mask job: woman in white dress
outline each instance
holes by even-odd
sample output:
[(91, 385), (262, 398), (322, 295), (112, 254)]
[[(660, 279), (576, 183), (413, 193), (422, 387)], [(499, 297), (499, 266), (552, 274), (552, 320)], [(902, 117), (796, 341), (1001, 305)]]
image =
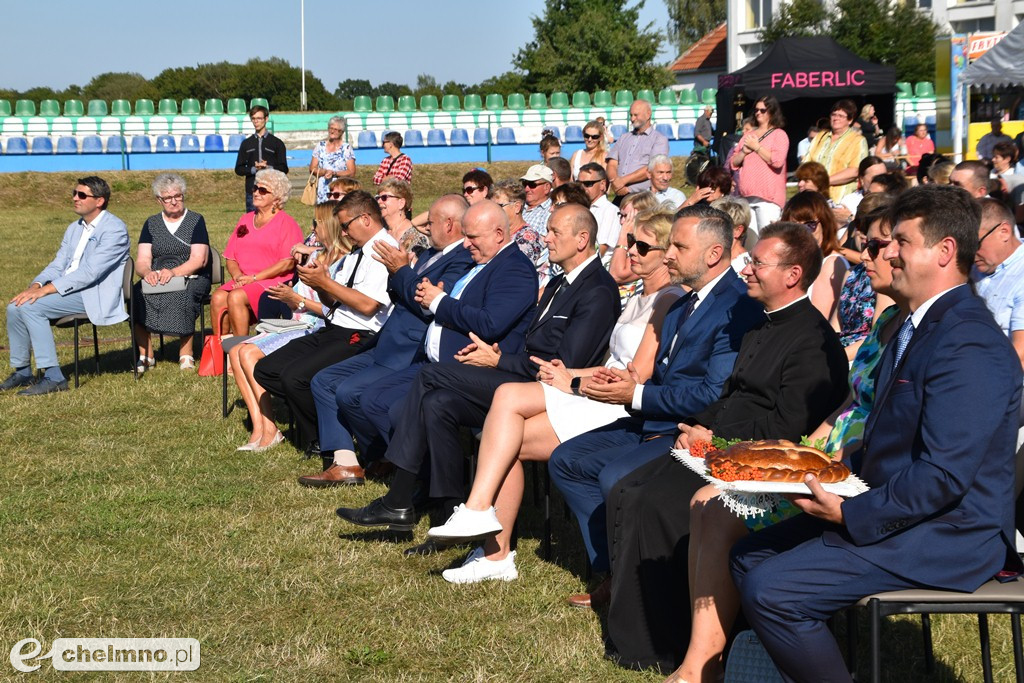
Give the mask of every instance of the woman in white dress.
[[(572, 393), (573, 378), (580, 378), (578, 385), (584, 386), (597, 368), (567, 369), (556, 359), (550, 362), (540, 362), (539, 381), (534, 383), (506, 383), (497, 390), (483, 428), (478, 466), (472, 490), (466, 504), (457, 508), (449, 524), (460, 514), (494, 514), (502, 529), (482, 547), (487, 561), (503, 561), (510, 552), (511, 533), (523, 495), (524, 482), (522, 461), (546, 461), (560, 442), (627, 416), (624, 406), (606, 404)], [(632, 269), (643, 282), (643, 294), (631, 297), (610, 336), (610, 356), (605, 366), (623, 369), (632, 364), (642, 383), (651, 376), (659, 342), (661, 325), (668, 309), (685, 292), (672, 284), (662, 257), (668, 244), (674, 212), (660, 207), (637, 215), (628, 253)], [(455, 569), (444, 573), (445, 579), (455, 582), (467, 582)], [(445, 536), (432, 529), (430, 534), (441, 539)]]

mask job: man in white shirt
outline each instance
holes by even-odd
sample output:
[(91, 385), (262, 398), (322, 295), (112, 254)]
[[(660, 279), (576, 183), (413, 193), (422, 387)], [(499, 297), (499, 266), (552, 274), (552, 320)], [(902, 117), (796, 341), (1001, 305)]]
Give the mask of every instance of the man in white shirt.
[(653, 156), (648, 164), (648, 174), (651, 184), (651, 189), (659, 203), (670, 202), (676, 211), (686, 200), (685, 194), (681, 191), (670, 186), (673, 175), (673, 168), (671, 160), (667, 155), (658, 154)]
[[(111, 325), (128, 319), (123, 305), (122, 282), (124, 265), (129, 256), (130, 241), (123, 221), (107, 211), (110, 195), (109, 185), (102, 178), (91, 176), (78, 180), (72, 194), (73, 210), (80, 218), (68, 226), (55, 258), (32, 282), (28, 288), (11, 299), (7, 308), (7, 325), (12, 373), (0, 386), (0, 391), (23, 387), (18, 395), (37, 395), (66, 390), (68, 386), (59, 366), (55, 344), (49, 321), (73, 314), (86, 313), (94, 325)], [(31, 353), (35, 354), (37, 368), (44, 373), (37, 382), (31, 371)]]
[(547, 225), (551, 210), (551, 201), (549, 196), (553, 187), (554, 175), (551, 169), (543, 164), (535, 164), (530, 167), (520, 181), (523, 185), (526, 195), (526, 204), (522, 213), (523, 219), (541, 235), (545, 235), (547, 231)]
[(583, 187), (591, 203), (590, 210), (598, 224), (597, 239), (597, 246), (599, 254), (606, 266), (611, 257), (611, 253), (618, 241), (621, 225), (618, 218), (618, 208), (607, 199), (608, 181), (605, 169), (595, 162), (582, 165), (577, 179)]

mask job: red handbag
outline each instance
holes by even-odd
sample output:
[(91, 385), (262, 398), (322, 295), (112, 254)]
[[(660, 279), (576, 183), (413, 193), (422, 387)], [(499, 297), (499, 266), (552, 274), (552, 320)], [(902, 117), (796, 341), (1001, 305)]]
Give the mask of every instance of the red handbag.
[[(206, 337), (202, 348), (198, 371), (198, 376), (208, 377), (219, 376), (223, 374), (224, 370), (224, 356), (222, 343), (220, 335), (212, 334)], [(221, 314), (220, 324), (223, 325), (223, 319), (227, 312), (225, 308)]]

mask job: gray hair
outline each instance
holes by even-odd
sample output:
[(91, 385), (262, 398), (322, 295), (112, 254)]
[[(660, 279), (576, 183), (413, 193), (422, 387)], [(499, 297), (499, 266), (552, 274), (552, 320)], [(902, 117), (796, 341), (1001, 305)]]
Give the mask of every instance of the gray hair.
[(697, 204), (681, 208), (675, 215), (675, 221), (686, 218), (697, 218), (699, 222), (696, 230), (697, 234), (708, 235), (711, 239), (713, 244), (718, 244), (722, 246), (726, 257), (731, 256), (731, 247), (733, 240), (733, 222), (731, 217), (726, 213), (707, 204)]
[(328, 122), (328, 127), (332, 124), (336, 124), (341, 126), (343, 133), (347, 131), (347, 122), (345, 118), (339, 115), (335, 115), (330, 118)]
[(745, 198), (734, 196), (725, 196), (711, 202), (711, 206), (727, 214), (732, 218), (734, 225), (742, 225), (746, 228), (749, 227), (751, 216), (751, 210), (748, 202)]
[(162, 173), (157, 175), (152, 184), (152, 189), (154, 196), (158, 198), (165, 192), (172, 189), (177, 189), (183, 196), (186, 192), (186, 182), (180, 175), (173, 173)]
[(651, 157), (647, 166), (648, 170), (653, 172), (655, 168), (661, 165), (667, 165), (672, 166), (671, 159), (667, 155), (661, 154), (656, 154)]
[(255, 184), (264, 184), (271, 191), (271, 195), (275, 198), (282, 207), (288, 201), (291, 191), (291, 185), (286, 174), (275, 169), (267, 168), (257, 172), (255, 176)]

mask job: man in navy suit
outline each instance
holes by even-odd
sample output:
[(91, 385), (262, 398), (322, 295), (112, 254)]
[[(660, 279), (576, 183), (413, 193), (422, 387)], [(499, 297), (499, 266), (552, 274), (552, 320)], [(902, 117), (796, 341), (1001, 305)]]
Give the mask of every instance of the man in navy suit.
[[(94, 325), (111, 325), (128, 319), (123, 303), (122, 280), (124, 265), (129, 256), (130, 241), (123, 221), (107, 211), (110, 195), (109, 184), (100, 177), (91, 176), (78, 180), (72, 195), (74, 211), (80, 218), (68, 226), (56, 256), (25, 290), (12, 298), (7, 306), (7, 329), (10, 342), (10, 363), (14, 371), (0, 386), (0, 391), (24, 386), (18, 395), (38, 395), (65, 390), (69, 387), (60, 369), (50, 321), (72, 314), (85, 312)], [(37, 381), (31, 371), (31, 353), (43, 377)]]
[(966, 281), (978, 246), (979, 205), (962, 189), (927, 184), (904, 192), (890, 212), (894, 231), (884, 254), (893, 266), (893, 285), (909, 302), (911, 315), (887, 347), (879, 363), (875, 405), (868, 420), (862, 450), (852, 455), (850, 466), (872, 489), (848, 500), (824, 491), (812, 475), (805, 479), (813, 495), (794, 500), (805, 513), (750, 536), (733, 548), (732, 572), (740, 591), (744, 614), (788, 681), (850, 681), (850, 676), (825, 620), (835, 611), (875, 592), (924, 587), (972, 592), (1006, 566), (1021, 568), (1013, 544), (1014, 455), (1022, 377), (1021, 365), (1011, 345)]
[(462, 218), (469, 206), (463, 196), (451, 194), (439, 198), (428, 210), (428, 224), (432, 247), (421, 254), (415, 266), (411, 266), (409, 253), (381, 242), (374, 242), (375, 259), (384, 263), (390, 273), (388, 290), (395, 307), (381, 331), (375, 347), (318, 372), (310, 384), (316, 406), (320, 451), (324, 459), (324, 471), (318, 475), (299, 477), (302, 486), (317, 487), (362, 484), (365, 474), (356, 457), (354, 436), (365, 463), (370, 444), (380, 437), (360, 409), (361, 398), (368, 387), (379, 388), (389, 377), (423, 361), (416, 361), (432, 314), (415, 301), (416, 287), (424, 277), (450, 290), (475, 264), (463, 243)]
[(618, 287), (601, 265), (595, 252), (596, 222), (587, 208), (574, 204), (565, 204), (552, 211), (545, 240), (552, 261), (565, 271), (548, 284), (527, 331), (525, 349), (511, 353), (473, 334), (472, 343), (458, 353), (459, 365), (430, 364), (421, 369), (408, 394), (386, 456), (398, 468), (387, 495), (360, 509), (339, 508), (336, 513), (346, 521), (365, 526), (387, 526), (400, 530), (412, 529), (416, 521), (412, 500), (421, 467), (427, 467), (430, 477), (429, 496), (451, 502), (464, 500), (463, 457), (459, 436), (460, 426), (481, 427), (495, 391), (502, 383), (535, 381), (539, 367), (533, 357), (549, 360), (558, 357), (569, 367), (589, 367), (599, 364), (606, 352), (608, 340), (619, 313)]
[[(631, 364), (626, 372), (601, 368), (584, 391), (589, 398), (629, 406), (633, 415), (564, 442), (555, 449), (548, 464), (551, 477), (576, 515), (593, 570), (601, 574), (609, 570), (605, 506), (606, 495), (613, 484), (636, 468), (670, 450), (680, 417), (698, 413), (718, 398), (723, 384), (732, 370), (743, 335), (764, 318), (761, 306), (746, 295), (747, 287), (730, 267), (733, 224), (728, 215), (705, 204), (685, 208), (677, 212), (665, 260), (676, 279), (693, 291), (675, 303), (665, 318), (653, 375), (646, 384), (639, 384)], [(589, 596), (575, 596), (569, 600), (577, 606), (590, 606)]]

